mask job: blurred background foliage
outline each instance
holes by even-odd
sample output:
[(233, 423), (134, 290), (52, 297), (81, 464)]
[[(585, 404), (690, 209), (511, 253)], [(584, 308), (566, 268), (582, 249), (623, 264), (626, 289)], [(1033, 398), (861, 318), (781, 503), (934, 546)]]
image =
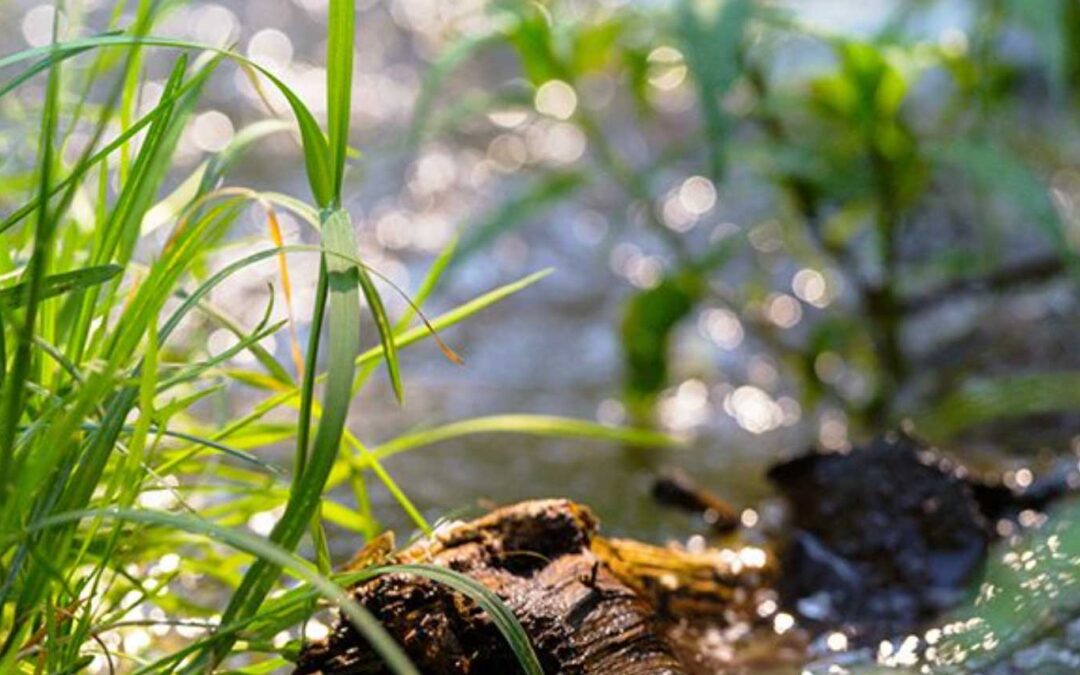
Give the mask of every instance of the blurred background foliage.
[[(496, 2), (489, 5), (490, 30), (461, 40), (436, 61), (424, 85), (412, 130), (412, 143), (476, 140), (486, 132), (496, 162), (515, 162), (514, 129), (536, 111), (549, 120), (548, 161), (529, 161), (507, 202), (463, 235), (476, 246), (539, 222), (538, 214), (564, 200), (606, 201), (612, 242), (636, 242), (614, 265), (636, 290), (625, 302), (619, 331), (624, 361), (623, 400), (632, 419), (654, 423), (660, 396), (672, 385), (673, 335), (696, 316), (722, 347), (742, 334), (770, 355), (800, 406), (811, 412), (824, 403), (840, 406), (852, 426), (865, 433), (913, 416), (940, 439), (975, 421), (971, 416), (943, 421), (937, 403), (950, 396), (954, 407), (979, 406), (985, 387), (1004, 388), (1008, 397), (1032, 402), (994, 409), (995, 418), (1071, 410), (1079, 378), (1053, 361), (1014, 364), (1006, 353), (997, 358), (1019, 371), (1045, 371), (1046, 380), (1013, 381), (1011, 371), (984, 373), (976, 366), (953, 362), (943, 371), (934, 366), (961, 345), (1003, 318), (982, 311), (960, 325), (941, 314), (978, 301), (1001, 307), (1010, 296), (1072, 274), (1077, 236), (1076, 100), (1080, 66), (1076, 2), (901, 3), (868, 34), (842, 33), (810, 10), (751, 0), (661, 4)], [(443, 95), (460, 71), (491, 73), (459, 96)]]

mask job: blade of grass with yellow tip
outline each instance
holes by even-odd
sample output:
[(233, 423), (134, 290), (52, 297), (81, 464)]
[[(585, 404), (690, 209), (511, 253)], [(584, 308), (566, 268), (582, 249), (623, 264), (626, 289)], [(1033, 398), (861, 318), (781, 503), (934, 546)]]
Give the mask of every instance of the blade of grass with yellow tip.
[[(281, 280), (283, 296), (284, 296), (289, 327), (290, 341), (290, 349), (298, 377), (303, 378), (304, 374), (304, 356), (301, 348), (296, 325), (292, 297), (292, 290), (286, 254), (282, 251), (277, 257), (279, 276)], [(267, 223), (272, 241), (276, 247), (281, 248), (285, 246), (282, 230), (277, 215), (272, 205), (268, 201), (264, 205), (267, 217)]]
[[(319, 506), (326, 480), (336, 460), (350, 402), (354, 363), (359, 347), (359, 294), (358, 267), (338, 257), (327, 255), (324, 268), (327, 282), (329, 367), (322, 411), (314, 441), (302, 469), (294, 478), (284, 513), (271, 532), (270, 541), (286, 550), (293, 550), (310, 526)], [(248, 570), (223, 615), (222, 623), (246, 619), (255, 613), (275, 583), (282, 567), (260, 558)], [(343, 210), (324, 211), (323, 242), (328, 251), (338, 251), (352, 255), (356, 247), (351, 220)], [(203, 657), (199, 664), (216, 664), (228, 654), (233, 642), (226, 639)], [(314, 371), (315, 363), (307, 363), (309, 370)]]
[[(329, 145), (322, 141), (321, 131), (308, 129), (308, 134), (317, 133), (321, 142), (309, 144), (305, 138), (305, 153), (309, 157), (309, 179), (320, 207), (322, 244), (327, 253), (337, 253), (341, 256), (322, 255), (311, 341), (303, 380), (295, 474), (285, 512), (270, 533), (270, 540), (289, 551), (295, 548), (317, 514), (326, 481), (337, 457), (351, 398), (351, 386), (359, 344), (359, 300), (360, 268), (348, 260), (358, 252), (351, 220), (340, 204), (350, 111), (355, 7), (352, 1), (335, 0), (330, 5), (327, 83)], [(223, 616), (223, 623), (244, 620), (255, 614), (280, 573), (281, 566), (261, 559), (251, 566), (233, 595)], [(312, 415), (314, 374), (318, 352), (318, 331), (325, 314), (328, 324), (329, 368), (319, 425), (309, 453), (308, 431)], [(228, 638), (202, 654), (195, 667), (216, 665), (227, 655), (234, 641)], [(321, 176), (310, 171), (311, 166), (319, 167)]]

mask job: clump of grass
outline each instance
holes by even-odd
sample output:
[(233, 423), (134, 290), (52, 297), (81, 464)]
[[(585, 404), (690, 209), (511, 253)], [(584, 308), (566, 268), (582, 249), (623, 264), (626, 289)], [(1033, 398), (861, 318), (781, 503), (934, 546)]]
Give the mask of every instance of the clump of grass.
[[(151, 34), (170, 4), (143, 0), (131, 26), (121, 26), (118, 11), (107, 33), (0, 57), (0, 68), (15, 74), (0, 86), (0, 105), (44, 78), (44, 93), (34, 114), (9, 104), (37, 140), (34, 167), (12, 167), (0, 200), (10, 210), (0, 223), (0, 672), (71, 673), (87, 668), (141, 672), (207, 672), (234, 655), (246, 653), (260, 673), (285, 663), (296, 647), (275, 638), (309, 618), (324, 599), (340, 608), (396, 672), (416, 672), (400, 649), (342, 587), (392, 568), (333, 574), (324, 523), (371, 535), (379, 530), (365, 498), (369, 471), (385, 483), (422, 530), (429, 526), (379, 462), (390, 455), (467, 433), (515, 432), (597, 438), (645, 444), (668, 442), (663, 437), (572, 420), (521, 415), (455, 423), (391, 441), (372, 452), (346, 428), (350, 404), (379, 363), (384, 363), (398, 399), (405, 398), (397, 352), (463, 320), (542, 279), (542, 272), (497, 289), (414, 327), (419, 307), (435, 289), (453, 254), (452, 245), (434, 262), (407, 315), (392, 324), (372, 277), (379, 276), (359, 259), (350, 216), (342, 206), (350, 114), (355, 7), (352, 2), (330, 2), (326, 133), (300, 97), (269, 70), (229, 50)], [(232, 145), (208, 160), (171, 195), (161, 198), (183, 130), (199, 104), (204, 85), (229, 61), (277, 89), (288, 103), (292, 123), (259, 123), (238, 133)], [(248, 329), (208, 302), (209, 293), (260, 262), (276, 260), (289, 299), (286, 255), (318, 255), (320, 264), (308, 343), (294, 375), (259, 343), (285, 329), (287, 321), (271, 321), (272, 301), (258, 325)], [(227, 169), (264, 136), (294, 127), (298, 134), (313, 202), (223, 184)], [(527, 673), (540, 673), (527, 638), (514, 617), (484, 588), (447, 570), (415, 566), (395, 570), (431, 577), (473, 597), (503, 631)], [(209, 258), (252, 203), (268, 213), (273, 245), (207, 273)], [(223, 427), (209, 428), (199, 421), (195, 406), (234, 381), (262, 390), (266, 397)], [(176, 56), (157, 105), (140, 116), (134, 103), (147, 78), (142, 55), (150, 49)], [(238, 340), (222, 353), (208, 356), (179, 340), (181, 325), (196, 321), (233, 332)], [(135, 253), (155, 241), (143, 231), (147, 213), (164, 200), (175, 213), (170, 234), (145, 263)], [(289, 210), (320, 232), (319, 246), (290, 245), (281, 238), (274, 210)], [(258, 451), (287, 438), (296, 440), (295, 462), (288, 472)], [(381, 341), (378, 349), (360, 352), (361, 292)], [(352, 507), (323, 499), (326, 489), (348, 482), (358, 502)], [(268, 513), (275, 521), (265, 539), (238, 527)], [(257, 369), (226, 367), (241, 352), (249, 352)], [(281, 423), (266, 418), (281, 407), (295, 409), (295, 419)], [(153, 627), (153, 645), (121, 638)], [(315, 562), (296, 554), (307, 534)], [(170, 625), (189, 629), (179, 641)], [(74, 153), (76, 130), (86, 142)]]

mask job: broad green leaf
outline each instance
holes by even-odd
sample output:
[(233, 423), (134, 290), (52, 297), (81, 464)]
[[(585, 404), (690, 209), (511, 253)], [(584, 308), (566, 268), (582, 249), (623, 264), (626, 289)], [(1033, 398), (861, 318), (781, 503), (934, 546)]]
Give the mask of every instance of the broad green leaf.
[(652, 408), (657, 396), (668, 383), (668, 354), (670, 338), (676, 326), (692, 312), (702, 292), (702, 281), (694, 272), (666, 277), (656, 287), (636, 293), (627, 303), (620, 326), (624, 365), (624, 391), (633, 422), (645, 426), (651, 424)]

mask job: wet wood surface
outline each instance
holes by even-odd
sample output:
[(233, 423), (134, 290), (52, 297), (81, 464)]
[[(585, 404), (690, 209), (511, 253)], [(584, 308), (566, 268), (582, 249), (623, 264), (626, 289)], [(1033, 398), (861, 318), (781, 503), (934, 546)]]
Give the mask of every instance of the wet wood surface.
[[(472, 522), (454, 524), (390, 557), (389, 562), (437, 564), (468, 575), (497, 593), (524, 625), (546, 673), (593, 675), (693, 674), (716, 671), (688, 641), (700, 638), (689, 627), (703, 620), (718, 626), (726, 623), (735, 607), (751, 612), (754, 594), (776, 570), (765, 550), (754, 548), (749, 556), (736, 549), (710, 549), (694, 552), (598, 536), (596, 519), (586, 508), (564, 499), (525, 502), (497, 510)], [(356, 587), (352, 594), (389, 629), (423, 673), (445, 674), (518, 673), (515, 658), (487, 616), (469, 599), (438, 584), (413, 575), (386, 575)], [(300, 657), (297, 674), (353, 675), (387, 672), (379, 660), (347, 621), (339, 621), (327, 639), (309, 646)]]

